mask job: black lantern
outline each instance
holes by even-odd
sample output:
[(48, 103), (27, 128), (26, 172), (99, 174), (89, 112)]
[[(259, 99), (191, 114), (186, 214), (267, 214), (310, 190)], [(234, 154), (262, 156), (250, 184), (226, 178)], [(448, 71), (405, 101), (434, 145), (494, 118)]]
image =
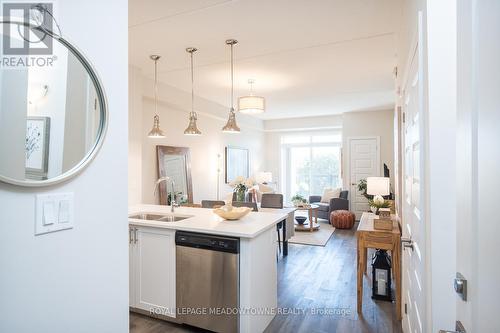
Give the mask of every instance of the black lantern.
[(372, 298), (375, 299), (388, 301), (392, 301), (391, 292), (391, 259), (385, 250), (378, 249), (375, 253), (372, 259)]

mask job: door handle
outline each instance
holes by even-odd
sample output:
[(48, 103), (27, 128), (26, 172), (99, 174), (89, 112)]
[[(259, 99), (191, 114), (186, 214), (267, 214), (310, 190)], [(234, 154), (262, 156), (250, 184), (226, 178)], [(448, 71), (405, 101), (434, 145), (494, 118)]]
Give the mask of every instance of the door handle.
[(414, 250), (413, 241), (409, 238), (401, 238), (401, 242), (404, 250), (404, 248), (410, 248), (413, 252)]
[(456, 278), (454, 280), (454, 288), (456, 292), (461, 298), (464, 301), (468, 300), (467, 299), (467, 281), (463, 275), (461, 273), (457, 272), (456, 274)]

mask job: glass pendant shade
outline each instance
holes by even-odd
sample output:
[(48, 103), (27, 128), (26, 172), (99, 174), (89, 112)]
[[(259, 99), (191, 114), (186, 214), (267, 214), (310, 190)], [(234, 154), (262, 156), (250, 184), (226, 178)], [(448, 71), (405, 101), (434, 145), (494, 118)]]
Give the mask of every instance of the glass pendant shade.
[(189, 115), (189, 122), (188, 126), (185, 130), (184, 133), (185, 135), (198, 136), (202, 134), (200, 130), (197, 127), (197, 115), (194, 109), (194, 72), (193, 59), (193, 55), (197, 50), (197, 49), (193, 47), (188, 47), (190, 48), (186, 48), (186, 52), (190, 53), (191, 69), (191, 111)]
[(222, 131), (225, 133), (239, 133), (240, 131), (240, 129), (237, 124), (236, 121), (235, 113), (234, 108), (231, 108), (228, 120), (226, 124), (223, 128)]
[(154, 117), (154, 122), (153, 127), (149, 133), (148, 132), (148, 137), (151, 138), (164, 138), (165, 136), (163, 132), (160, 128), (159, 123), (159, 117), (160, 116), (156, 115)]
[(157, 67), (157, 63), (161, 56), (157, 55), (151, 55), (150, 57), (154, 62), (154, 83), (155, 101), (154, 99), (155, 105), (155, 114), (154, 119), (153, 126), (151, 130), (148, 134), (149, 139), (150, 138), (164, 138), (165, 136), (163, 132), (160, 128), (160, 124), (159, 119), (157, 108), (158, 100), (158, 90)]
[(225, 133), (239, 133), (240, 129), (236, 122), (236, 117), (234, 107), (234, 68), (233, 49), (234, 45), (239, 41), (232, 39), (226, 40), (226, 45), (230, 45), (231, 55), (231, 63), (230, 61), (231, 69), (231, 107), (226, 125), (221, 130)]
[(187, 128), (185, 129), (184, 134), (187, 135), (200, 135), (202, 134), (200, 130), (197, 127), (197, 118), (196, 114), (191, 114), (189, 118), (189, 124)]

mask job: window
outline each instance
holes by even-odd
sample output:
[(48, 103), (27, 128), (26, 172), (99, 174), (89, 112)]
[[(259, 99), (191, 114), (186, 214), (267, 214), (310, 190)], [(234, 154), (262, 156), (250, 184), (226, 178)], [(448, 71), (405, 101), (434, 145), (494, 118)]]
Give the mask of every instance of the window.
[(287, 202), (294, 194), (300, 194), (306, 198), (310, 195), (322, 195), (324, 188), (334, 188), (341, 187), (341, 132), (335, 132), (326, 134), (283, 136), (281, 140), (283, 161), (282, 159), (283, 178), (282, 183)]

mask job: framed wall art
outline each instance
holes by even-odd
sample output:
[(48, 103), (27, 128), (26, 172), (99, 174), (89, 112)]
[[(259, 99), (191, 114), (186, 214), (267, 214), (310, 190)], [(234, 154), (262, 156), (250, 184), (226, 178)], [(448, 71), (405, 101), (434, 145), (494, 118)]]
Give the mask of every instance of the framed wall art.
[(245, 148), (227, 146), (225, 149), (225, 182), (229, 183), (239, 176), (247, 178), (249, 177), (249, 150)]
[(50, 135), (50, 117), (28, 117), (26, 127), (26, 140), (25, 144), (26, 164), (25, 162), (26, 177), (30, 179), (36, 179), (40, 180), (47, 179)]

